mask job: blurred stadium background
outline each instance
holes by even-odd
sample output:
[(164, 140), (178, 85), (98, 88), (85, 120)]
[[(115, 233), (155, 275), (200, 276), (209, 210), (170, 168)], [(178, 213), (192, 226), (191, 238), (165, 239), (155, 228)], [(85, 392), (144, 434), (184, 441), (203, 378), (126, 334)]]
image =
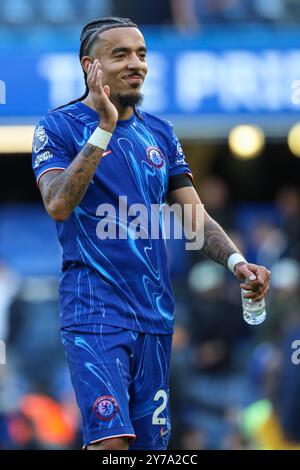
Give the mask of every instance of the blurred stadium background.
[(78, 61), (79, 37), (83, 23), (93, 18), (109, 14), (130, 17), (140, 24), (149, 48), (149, 75), (144, 88), (144, 109), (172, 120), (193, 171), (197, 188), (208, 211), (230, 234), (251, 261), (266, 265), (273, 270), (272, 288), (267, 305), (267, 319), (261, 327), (249, 327), (242, 319), (239, 284), (221, 268), (204, 259), (199, 253), (185, 251), (183, 241), (173, 240), (168, 243), (175, 294), (177, 316), (171, 377), (173, 428), (170, 449), (300, 449), (300, 359), (296, 347), (300, 345), (300, 34), (300, 0), (295, 0), (88, 0), (0, 0), (0, 339), (6, 343), (6, 365), (0, 365), (0, 449), (46, 449), (81, 448), (80, 423), (60, 341), (58, 319), (57, 288), (60, 265), (60, 249), (56, 240), (55, 227), (44, 211), (31, 168), (31, 138), (36, 120), (50, 109), (80, 95), (83, 88), (82, 74)]

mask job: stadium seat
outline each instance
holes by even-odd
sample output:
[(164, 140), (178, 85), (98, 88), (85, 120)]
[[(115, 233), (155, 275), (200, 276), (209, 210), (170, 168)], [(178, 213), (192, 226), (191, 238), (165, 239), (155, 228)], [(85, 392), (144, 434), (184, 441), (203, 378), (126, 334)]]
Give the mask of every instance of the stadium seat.
[(73, 22), (77, 20), (79, 15), (76, 6), (76, 2), (72, 2), (71, 0), (49, 0), (46, 2), (40, 2), (39, 7), (39, 11), (41, 15), (43, 21), (53, 23), (59, 24), (63, 24)]
[(30, 23), (34, 20), (34, 11), (33, 6), (31, 2), (27, 0), (1, 0), (0, 11), (1, 23), (17, 24), (15, 25)]

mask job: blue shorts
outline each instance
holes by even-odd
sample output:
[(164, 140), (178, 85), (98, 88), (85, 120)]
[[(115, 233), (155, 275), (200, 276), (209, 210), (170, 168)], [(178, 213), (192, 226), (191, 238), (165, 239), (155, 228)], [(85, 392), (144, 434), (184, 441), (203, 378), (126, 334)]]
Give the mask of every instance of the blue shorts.
[(116, 327), (101, 325), (93, 326), (88, 325), (80, 327), (80, 331), (69, 329), (62, 329), (62, 338), (65, 349), (71, 377), (78, 405), (81, 412), (83, 428), (83, 439), (85, 445), (113, 437), (130, 437), (130, 449), (163, 450), (167, 448), (170, 432), (169, 389), (169, 368), (171, 349), (172, 335), (159, 335), (140, 333)]

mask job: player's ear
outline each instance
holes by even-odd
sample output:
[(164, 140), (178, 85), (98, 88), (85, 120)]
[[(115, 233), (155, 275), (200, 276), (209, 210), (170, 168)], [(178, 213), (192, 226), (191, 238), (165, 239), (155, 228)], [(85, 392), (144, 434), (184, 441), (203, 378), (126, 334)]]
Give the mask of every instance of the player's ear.
[(82, 57), (81, 61), (81, 65), (85, 73), (87, 73), (88, 67), (90, 63), (93, 63), (94, 59), (93, 57), (89, 56), (86, 56)]

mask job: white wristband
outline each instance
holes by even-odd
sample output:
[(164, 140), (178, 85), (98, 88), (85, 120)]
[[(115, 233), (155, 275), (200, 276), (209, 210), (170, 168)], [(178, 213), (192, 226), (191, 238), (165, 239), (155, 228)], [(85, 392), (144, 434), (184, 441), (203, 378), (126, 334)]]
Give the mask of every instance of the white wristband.
[(91, 135), (87, 142), (88, 143), (92, 145), (100, 148), (104, 150), (106, 150), (112, 136), (112, 135), (113, 134), (98, 127), (97, 127), (93, 133)]
[(240, 254), (239, 253), (235, 253), (231, 255), (230, 256), (227, 263), (229, 270), (233, 272), (234, 274), (234, 268), (236, 264), (240, 262), (244, 262), (247, 263), (247, 262), (244, 257)]

